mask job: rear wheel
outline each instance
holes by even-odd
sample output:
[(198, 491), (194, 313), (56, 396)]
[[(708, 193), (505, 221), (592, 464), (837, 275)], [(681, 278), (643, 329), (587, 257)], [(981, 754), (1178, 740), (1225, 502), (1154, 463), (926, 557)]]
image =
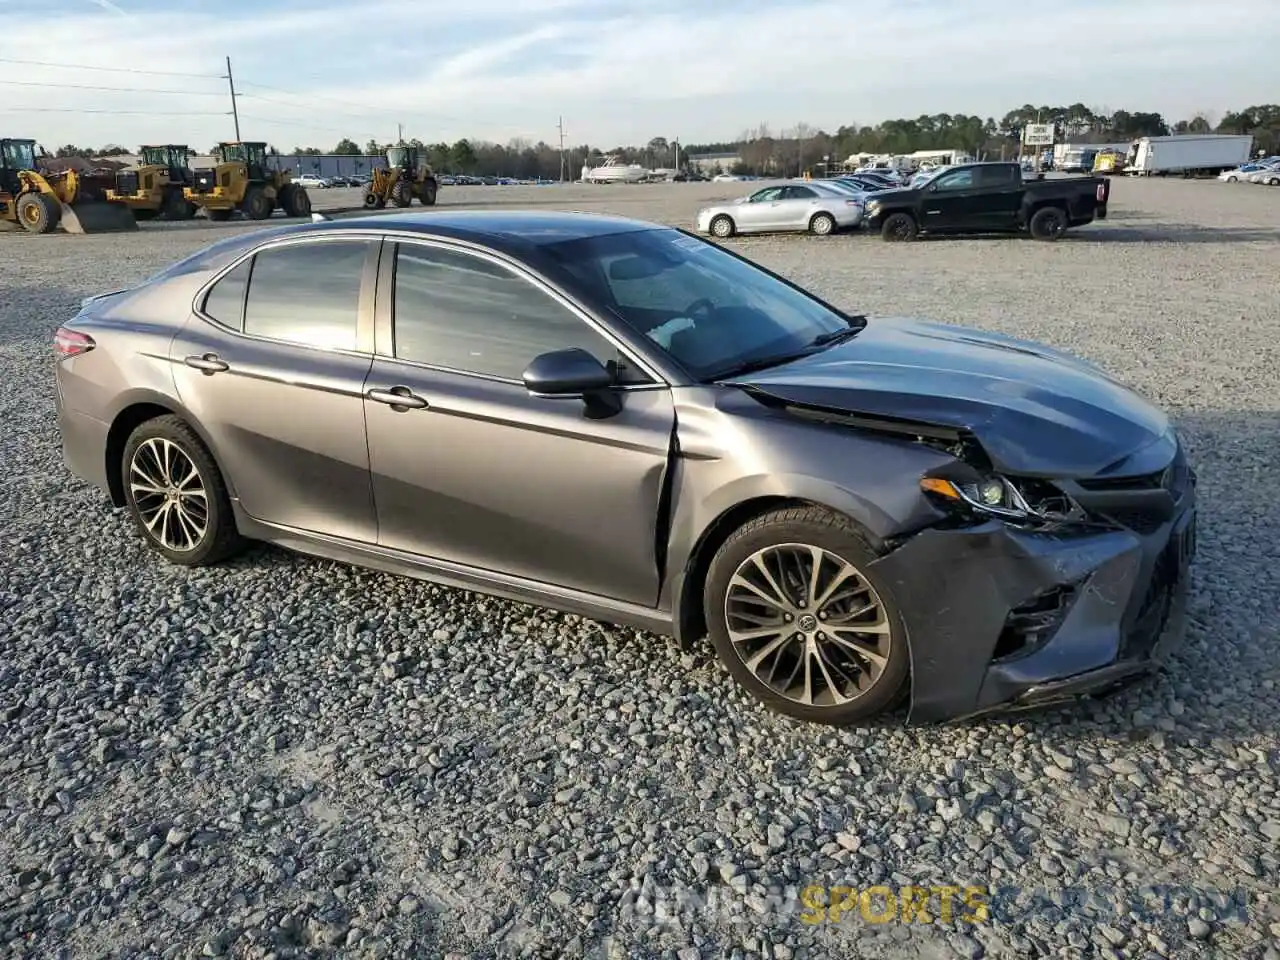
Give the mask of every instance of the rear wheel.
[(835, 232), (837, 224), (834, 218), (830, 214), (824, 213), (818, 213), (811, 218), (809, 226), (810, 231), (816, 235), (825, 236)]
[(735, 225), (732, 219), (727, 215), (722, 214), (713, 218), (710, 224), (710, 232), (715, 236), (719, 238), (728, 238), (734, 235), (735, 231)]
[(428, 180), (423, 185), (421, 190), (420, 197), (422, 204), (428, 206), (434, 206), (436, 203), (438, 188), (436, 181), (432, 180)]
[(61, 217), (61, 209), (55, 198), (43, 193), (27, 193), (20, 196), (16, 205), (16, 211), (19, 221), (26, 230), (33, 233), (44, 234), (51, 232), (57, 227)]
[(120, 468), (128, 506), (136, 526), (151, 547), (171, 562), (185, 566), (199, 566), (214, 563), (235, 553), (244, 543), (237, 530), (224, 480), (210, 453), (189, 425), (176, 415), (165, 415), (139, 424), (126, 443)]
[(886, 217), (882, 224), (881, 233), (883, 240), (891, 242), (905, 242), (914, 240), (918, 233), (918, 229), (915, 219), (908, 213), (894, 213)]
[(1034, 213), (1029, 223), (1028, 228), (1032, 237), (1039, 240), (1052, 241), (1059, 239), (1067, 228), (1067, 215), (1062, 209), (1055, 207), (1044, 207)]
[(814, 506), (772, 511), (744, 525), (721, 546), (711, 564), (704, 589), (704, 612), (710, 637), (720, 659), (740, 685), (774, 711), (808, 722), (841, 725), (862, 721), (895, 706), (907, 687), (909, 657), (904, 629), (889, 589), (870, 570), (876, 555), (857, 526), (844, 517)]
[(268, 198), (264, 189), (259, 186), (253, 186), (248, 189), (242, 203), (242, 208), (247, 217), (252, 220), (260, 220), (268, 218), (272, 211), (272, 200)]

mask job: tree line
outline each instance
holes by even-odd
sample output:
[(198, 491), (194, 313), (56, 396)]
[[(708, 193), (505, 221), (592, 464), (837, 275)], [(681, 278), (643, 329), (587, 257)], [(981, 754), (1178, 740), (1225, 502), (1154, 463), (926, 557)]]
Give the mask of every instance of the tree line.
[[(845, 124), (831, 132), (802, 123), (775, 132), (766, 124), (744, 131), (734, 141), (684, 144), (657, 137), (640, 146), (616, 146), (609, 150), (585, 143), (561, 150), (545, 142), (516, 139), (503, 144), (465, 137), (453, 143), (408, 140), (405, 144), (422, 150), (432, 168), (441, 173), (557, 180), (563, 172), (567, 179), (576, 179), (583, 163), (616, 153), (625, 161), (655, 168), (684, 167), (690, 155), (724, 153), (739, 159), (724, 166), (725, 172), (745, 174), (790, 173), (837, 163), (856, 153), (905, 154), (928, 149), (961, 149), (981, 158), (1012, 157), (1019, 152), (1021, 132), (1028, 123), (1053, 123), (1057, 140), (1086, 143), (1121, 143), (1140, 137), (1192, 133), (1251, 134), (1256, 152), (1280, 154), (1280, 105), (1270, 104), (1227, 112), (1218, 117), (1203, 111), (1190, 118), (1171, 122), (1159, 113), (1110, 110), (1077, 103), (1067, 106), (1025, 105), (996, 118), (946, 113), (888, 120), (875, 125)], [(281, 156), (337, 155), (350, 156), (382, 156), (391, 145), (371, 140), (363, 145), (344, 137), (333, 149), (299, 145)], [(57, 150), (56, 156), (114, 156), (129, 152), (115, 144), (97, 151), (67, 145)]]

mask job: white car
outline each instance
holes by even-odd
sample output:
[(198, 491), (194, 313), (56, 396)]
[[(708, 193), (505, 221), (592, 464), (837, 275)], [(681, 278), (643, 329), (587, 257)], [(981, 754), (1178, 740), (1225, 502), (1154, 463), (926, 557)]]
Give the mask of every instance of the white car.
[(1265, 161), (1246, 177), (1249, 182), (1269, 185), (1273, 186), (1280, 185), (1280, 162), (1268, 162)]
[(741, 182), (744, 178), (740, 176), (731, 174), (722, 174), (717, 175), (712, 178), (712, 182)]
[(312, 189), (323, 189), (329, 187), (329, 181), (326, 179), (314, 174), (302, 174), (294, 177), (292, 182), (305, 188)]
[(808, 232), (822, 236), (833, 234), (842, 229), (855, 227), (861, 222), (865, 203), (845, 191), (819, 186), (812, 182), (773, 184), (731, 202), (714, 204), (699, 211), (696, 222), (697, 230), (722, 239), (745, 233), (772, 232)]

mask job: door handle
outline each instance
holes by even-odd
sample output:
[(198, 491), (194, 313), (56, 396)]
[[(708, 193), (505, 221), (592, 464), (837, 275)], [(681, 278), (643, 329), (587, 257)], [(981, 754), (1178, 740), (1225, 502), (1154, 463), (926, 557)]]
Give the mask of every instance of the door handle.
[(187, 356), (184, 361), (187, 365), (200, 370), (208, 374), (229, 370), (229, 365), (215, 354), (207, 353), (202, 356)]
[(368, 399), (402, 409), (420, 409), (428, 407), (428, 402), (415, 394), (406, 386), (396, 386), (388, 390), (374, 389), (370, 390), (365, 394)]

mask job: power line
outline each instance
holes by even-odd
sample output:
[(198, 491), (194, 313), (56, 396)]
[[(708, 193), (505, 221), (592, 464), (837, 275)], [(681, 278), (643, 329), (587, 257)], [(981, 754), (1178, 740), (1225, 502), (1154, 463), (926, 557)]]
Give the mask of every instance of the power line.
[(205, 74), (169, 71), (159, 71), (117, 67), (107, 67), (84, 65), (74, 65), (70, 64), (8, 58), (0, 58), (0, 63), (6, 63), (20, 65), (48, 67), (62, 69), (74, 69), (144, 75), (196, 78), (213, 79), (223, 79), (222, 75), (216, 74)]
[(226, 116), (230, 115), (229, 111), (218, 112), (202, 111), (152, 111), (75, 108), (27, 107), (0, 107), (0, 113), (16, 113), (20, 112), (49, 113), (53, 112), (62, 113), (153, 116)]
[(12, 80), (0, 80), (0, 85), (31, 87), (52, 88), (87, 90), (107, 92), (120, 92), (201, 96), (224, 96), (221, 92), (216, 93), (201, 91), (125, 87), (115, 87), (84, 84), (70, 84), (53, 82)]

